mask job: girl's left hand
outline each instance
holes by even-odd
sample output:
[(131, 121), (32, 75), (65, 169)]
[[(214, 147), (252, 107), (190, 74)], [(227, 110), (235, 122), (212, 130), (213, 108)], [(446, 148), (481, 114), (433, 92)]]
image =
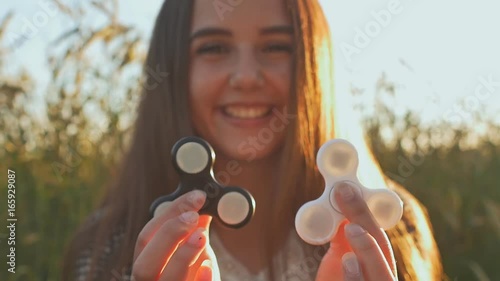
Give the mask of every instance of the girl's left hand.
[(395, 260), (390, 242), (386, 234), (378, 225), (365, 202), (358, 193), (354, 192), (352, 188), (346, 184), (341, 184), (335, 188), (335, 197), (342, 212), (350, 224), (341, 224), (337, 233), (330, 243), (330, 247), (322, 260), (317, 273), (316, 281), (392, 281), (397, 280), (397, 276)]

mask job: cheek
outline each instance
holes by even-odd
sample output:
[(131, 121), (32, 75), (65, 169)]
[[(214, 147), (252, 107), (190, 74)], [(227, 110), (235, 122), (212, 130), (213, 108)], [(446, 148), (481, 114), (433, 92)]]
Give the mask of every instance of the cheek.
[(217, 106), (218, 97), (221, 92), (221, 88), (223, 80), (221, 73), (216, 71), (213, 67), (208, 67), (202, 63), (198, 63), (194, 62), (191, 66), (190, 70), (189, 85), (189, 101), (193, 125), (196, 128), (207, 127), (207, 123), (211, 114), (213, 113), (213, 109)]
[(223, 72), (218, 68), (202, 62), (194, 62), (191, 67), (190, 74), (190, 96), (195, 99), (202, 99), (206, 100), (215, 99), (220, 90), (223, 85), (224, 79)]
[(289, 71), (284, 74), (283, 75), (281, 85), (281, 92), (285, 100), (288, 101), (289, 95), (290, 97), (291, 87), (291, 71)]
[(286, 102), (288, 100), (291, 90), (291, 82), (292, 72), (290, 63), (285, 63), (281, 64), (278, 64), (271, 69), (271, 75), (275, 89), (280, 98)]
[(204, 116), (206, 115), (202, 105), (207, 103), (205, 92), (202, 85), (207, 83), (203, 80), (204, 74), (202, 69), (196, 65), (192, 65), (190, 70), (189, 83), (189, 98), (190, 112), (192, 124), (195, 130), (199, 133), (199, 130), (203, 125)]
[(190, 100), (193, 105), (193, 101), (197, 101), (198, 99), (203, 97), (202, 91), (203, 87), (202, 86), (204, 82), (205, 82), (203, 78), (204, 76), (204, 70), (197, 66), (197, 64), (193, 64), (191, 67), (190, 71), (189, 88), (189, 92)]

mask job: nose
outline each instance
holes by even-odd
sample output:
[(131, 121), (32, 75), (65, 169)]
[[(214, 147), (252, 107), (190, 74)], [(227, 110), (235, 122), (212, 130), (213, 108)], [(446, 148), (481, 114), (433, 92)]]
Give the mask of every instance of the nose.
[(258, 89), (264, 85), (264, 78), (262, 72), (262, 67), (257, 58), (254, 52), (250, 49), (249, 49), (239, 51), (234, 67), (234, 68), (229, 78), (229, 82), (230, 86), (238, 90), (245, 91), (250, 91)]

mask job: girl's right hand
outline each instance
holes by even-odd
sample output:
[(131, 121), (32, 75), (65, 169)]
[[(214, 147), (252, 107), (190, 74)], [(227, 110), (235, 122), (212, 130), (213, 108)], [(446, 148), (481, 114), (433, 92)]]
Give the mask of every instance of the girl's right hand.
[(138, 236), (134, 252), (134, 261), (132, 269), (132, 280), (139, 281), (215, 281), (219, 280), (217, 262), (213, 251), (208, 243), (208, 231), (211, 220), (211, 216), (199, 216), (198, 212), (204, 204), (206, 197), (204, 192), (196, 190), (185, 194), (172, 202), (166, 202), (159, 206), (153, 219), (147, 223)]

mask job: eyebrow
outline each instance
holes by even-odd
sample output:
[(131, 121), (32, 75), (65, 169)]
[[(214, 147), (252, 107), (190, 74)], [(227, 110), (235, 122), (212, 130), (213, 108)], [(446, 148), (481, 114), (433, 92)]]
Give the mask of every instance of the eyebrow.
[(268, 34), (278, 34), (282, 33), (287, 34), (293, 34), (293, 28), (292, 26), (284, 25), (282, 26), (274, 26), (265, 28), (261, 30), (261, 34), (267, 35)]
[[(203, 28), (194, 32), (190, 37), (191, 41), (201, 37), (221, 35), (224, 36), (231, 36), (234, 34), (230, 30), (221, 28), (210, 27), (206, 28)], [(268, 27), (261, 29), (260, 34), (264, 35), (275, 34), (293, 34), (293, 30), (292, 26), (285, 25), (281, 26), (274, 26)]]

